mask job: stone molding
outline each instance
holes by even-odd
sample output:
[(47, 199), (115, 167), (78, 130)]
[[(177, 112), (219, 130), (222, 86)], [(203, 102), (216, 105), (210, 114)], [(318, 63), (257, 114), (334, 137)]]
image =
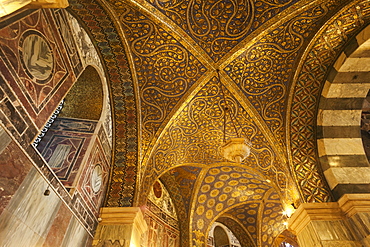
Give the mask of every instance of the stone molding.
[(345, 194), (337, 202), (321, 203), (302, 203), (299, 207), (291, 217), (288, 221), (289, 229), (296, 233), (297, 235), (312, 221), (328, 221), (343, 220), (349, 218), (358, 213), (370, 212), (370, 194)]
[(338, 200), (338, 204), (339, 206), (347, 217), (350, 218), (354, 215), (358, 213), (370, 212), (370, 195), (368, 194), (345, 194)]
[(344, 215), (342, 211), (339, 207), (337, 202), (330, 202), (328, 203), (302, 203), (299, 207), (291, 217), (288, 221), (288, 225), (290, 229), (298, 235), (311, 221), (323, 220), (327, 221), (336, 220), (342, 220)]

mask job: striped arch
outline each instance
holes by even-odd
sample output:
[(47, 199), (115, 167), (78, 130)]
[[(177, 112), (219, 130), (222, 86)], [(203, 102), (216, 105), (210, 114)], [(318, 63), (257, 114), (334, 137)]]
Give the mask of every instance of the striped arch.
[(362, 141), (360, 128), (363, 103), (370, 89), (370, 26), (367, 27), (357, 35), (338, 58), (324, 86), (321, 96), (317, 121), (318, 126), (317, 141), (319, 157), (324, 174), (336, 200), (338, 200), (343, 194), (354, 193), (370, 193), (370, 165), (365, 153)]

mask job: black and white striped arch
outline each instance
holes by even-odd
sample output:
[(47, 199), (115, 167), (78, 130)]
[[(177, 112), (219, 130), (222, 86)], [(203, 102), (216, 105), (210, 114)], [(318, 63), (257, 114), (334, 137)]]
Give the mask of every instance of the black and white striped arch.
[(365, 153), (361, 137), (360, 124), (363, 103), (370, 89), (370, 25), (361, 32), (356, 37), (346, 48), (341, 54), (334, 65), (327, 79), (322, 92), (317, 120), (317, 136), (318, 152), (323, 170), (326, 178), (335, 198), (338, 199), (344, 194), (355, 193), (370, 193), (370, 166)]

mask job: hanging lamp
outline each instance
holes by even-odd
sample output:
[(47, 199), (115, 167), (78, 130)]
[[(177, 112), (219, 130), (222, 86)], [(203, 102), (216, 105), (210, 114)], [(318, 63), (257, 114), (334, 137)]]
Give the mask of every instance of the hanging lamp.
[[(236, 119), (234, 119), (229, 106), (228, 106), (226, 98), (223, 90), (223, 86), (221, 81), (220, 72), (217, 68), (217, 75), (220, 86), (221, 92), (223, 98), (225, 103), (224, 110), (224, 116), (223, 143), (221, 146), (221, 152), (224, 158), (228, 160), (236, 163), (240, 163), (244, 161), (250, 154), (251, 143), (248, 139), (239, 135), (237, 128), (235, 123)], [(227, 116), (229, 116), (234, 129), (236, 133), (236, 137), (229, 138), (226, 142), (226, 134)]]

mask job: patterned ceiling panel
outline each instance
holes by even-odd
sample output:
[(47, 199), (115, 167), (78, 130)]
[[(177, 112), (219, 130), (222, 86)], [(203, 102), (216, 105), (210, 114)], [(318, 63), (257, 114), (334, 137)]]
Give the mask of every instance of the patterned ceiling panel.
[(299, 0), (293, 0), (268, 1), (262, 0), (258, 1), (252, 0), (230, 0), (226, 1), (206, 0), (197, 1), (177, 0), (168, 1), (146, 0), (149, 2), (169, 18), (171, 19), (204, 49), (215, 62), (219, 60), (248, 35), (269, 20)]
[(269, 247), (273, 245), (274, 240), (280, 233), (286, 229), (286, 227), (284, 224), (287, 220), (283, 213), (283, 209), (280, 200), (279, 196), (275, 193), (273, 193), (268, 200), (266, 200), (261, 218), (261, 222), (262, 222), (260, 227), (261, 231), (261, 239), (262, 247)]
[[(275, 237), (277, 237), (285, 228), (283, 222), (286, 222), (286, 217), (282, 215), (283, 210), (280, 199), (278, 194), (272, 190), (269, 190), (266, 194), (262, 200), (257, 201), (250, 203), (243, 204), (239, 206), (232, 208), (225, 213), (232, 216), (236, 219), (246, 228), (248, 232), (251, 236), (256, 246), (270, 247)], [(261, 220), (257, 219), (261, 216)]]
[(142, 127), (142, 146), (144, 153), (152, 138), (162, 123), (181, 98), (206, 70), (204, 66), (182, 45), (167, 31), (137, 11), (126, 6), (120, 6), (116, 11), (120, 16), (120, 20), (132, 54), (138, 82), (141, 105)]
[(257, 202), (246, 203), (231, 209), (227, 212), (229, 214), (235, 217), (244, 227), (247, 231), (248, 233), (251, 237), (255, 246), (259, 246), (258, 243), (258, 228), (259, 226), (257, 225), (258, 217), (259, 212), (261, 204), (261, 201), (255, 201)]
[[(258, 175), (254, 174), (251, 170), (239, 167), (220, 166), (209, 169), (205, 175), (203, 181), (195, 192), (196, 197), (193, 202), (193, 207), (191, 211), (191, 231), (196, 242), (204, 242), (209, 227), (214, 219), (216, 219), (230, 208), (240, 203), (259, 202), (264, 198), (267, 191), (271, 189), (271, 185)], [(249, 211), (252, 216), (257, 218), (258, 209)], [(259, 203), (255, 203), (257, 208)]]
[(285, 146), (284, 124), (285, 104), (288, 83), (292, 76), (292, 73), (300, 57), (298, 55), (305, 46), (305, 41), (310, 34), (320, 27), (320, 21), (327, 13), (335, 7), (333, 1), (328, 1), (318, 6), (314, 6), (265, 34), (262, 39), (255, 43), (242, 54), (228, 65), (225, 70), (233, 80), (242, 90), (250, 102), (258, 111), (278, 140)]
[[(154, 179), (170, 168), (184, 164), (188, 164), (209, 165), (223, 160), (219, 153), (219, 148), (223, 142), (223, 111), (224, 100), (219, 88), (220, 84), (216, 82), (213, 80), (206, 84), (183, 110), (171, 124), (166, 132), (158, 142), (158, 146), (153, 152), (152, 156), (148, 163), (144, 172), (144, 176), (142, 196), (145, 196), (147, 188), (144, 184), (151, 184)], [(251, 155), (242, 163), (258, 170), (282, 189), (286, 188), (287, 184), (287, 177), (289, 173), (273, 150), (268, 141), (261, 132), (254, 121), (229, 92), (224, 89), (224, 93), (229, 107), (239, 121), (236, 124), (239, 130), (253, 142)], [(226, 130), (227, 138), (235, 135), (234, 129), (229, 122)]]
[(291, 108), (290, 129), (287, 133), (291, 132), (290, 138), (291, 144), (293, 168), (298, 184), (301, 188), (304, 200), (308, 202), (324, 202), (332, 200), (330, 190), (326, 184), (318, 166), (319, 162), (316, 153), (316, 138), (314, 133), (314, 129), (316, 124), (316, 110), (327, 73), (337, 57), (350, 37), (370, 23), (370, 3), (367, 1), (354, 1), (351, 5), (341, 11), (331, 20), (322, 29), (314, 39), (304, 55), (302, 59), (302, 66), (297, 75), (297, 79), (294, 83), (292, 89), (292, 101)]

